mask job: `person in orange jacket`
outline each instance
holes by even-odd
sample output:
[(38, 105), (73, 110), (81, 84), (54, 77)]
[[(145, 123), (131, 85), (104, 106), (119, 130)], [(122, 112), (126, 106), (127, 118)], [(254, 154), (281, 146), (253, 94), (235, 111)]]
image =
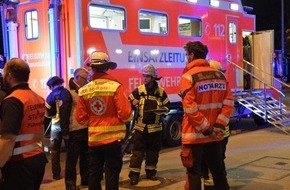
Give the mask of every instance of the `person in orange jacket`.
[(3, 72), (4, 74), (4, 84), (7, 90), (6, 95), (1, 104), (0, 109), (0, 117), (1, 121), (0, 130), (0, 182), (0, 190), (38, 190), (42, 182), (45, 171), (45, 167), (47, 160), (42, 148), (42, 138), (44, 130), (45, 100), (29, 88), (28, 82), (30, 71), (29, 65), (24, 60), (17, 58), (13, 58), (5, 64)]
[(103, 52), (96, 51), (91, 54), (89, 65), (92, 70), (91, 82), (90, 82), (78, 90), (79, 96), (75, 113), (75, 117), (77, 122), (82, 125), (88, 125), (88, 144), (89, 148), (88, 152), (89, 158), (89, 190), (97, 190), (102, 189), (101, 185), (101, 181), (103, 177), (103, 172), (105, 172), (105, 182), (106, 189), (117, 190), (119, 185), (119, 177), (123, 162), (122, 159), (122, 152), (121, 141), (125, 138), (126, 132), (125, 122), (132, 120), (132, 111), (130, 103), (124, 92), (124, 89), (120, 82), (107, 73), (108, 69), (114, 70), (117, 66), (116, 62), (111, 62), (107, 54)]
[(186, 57), (187, 63), (182, 76), (180, 86), (184, 116), (182, 124), (182, 144), (181, 157), (183, 165), (187, 168), (187, 173), (189, 185), (189, 189), (194, 190), (201, 190), (201, 167), (202, 155), (204, 154), (212, 174), (216, 190), (228, 190), (229, 188), (223, 163), (222, 139), (223, 139), (225, 132), (225, 128), (228, 124), (234, 105), (233, 97), (226, 78), (222, 72), (210, 67), (209, 63), (205, 59), (208, 52), (207, 46), (198, 41), (192, 42), (190, 41), (185, 44), (184, 48), (186, 53)]
[[(202, 176), (204, 181), (204, 185), (207, 186), (214, 186), (213, 180), (212, 179), (209, 174), (209, 170), (208, 165), (205, 158), (203, 158), (202, 165)], [(226, 145), (227, 145), (230, 134), (229, 124), (225, 128), (225, 133), (224, 137), (222, 141), (222, 147), (223, 157), (225, 160), (226, 156), (225, 157), (226, 150)], [(213, 59), (209, 60), (210, 67), (214, 68), (224, 73), (226, 72), (226, 70), (222, 68), (222, 66), (220, 62), (215, 60), (211, 60)], [(225, 164), (225, 162), (222, 163)], [(225, 168), (226, 170), (226, 167)]]

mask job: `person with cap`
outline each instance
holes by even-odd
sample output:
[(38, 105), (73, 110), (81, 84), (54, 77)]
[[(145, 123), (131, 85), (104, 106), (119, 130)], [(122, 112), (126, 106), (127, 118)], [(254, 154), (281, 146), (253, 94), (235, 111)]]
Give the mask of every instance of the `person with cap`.
[(93, 51), (90, 56), (90, 61), (88, 64), (92, 70), (91, 82), (79, 89), (79, 97), (75, 114), (76, 121), (82, 125), (88, 125), (88, 144), (89, 148), (88, 152), (89, 162), (89, 179), (88, 190), (102, 190), (101, 181), (103, 178), (103, 171), (105, 174), (105, 183), (106, 189), (113, 190), (119, 190), (119, 178), (123, 162), (122, 159), (122, 141), (126, 134), (126, 129), (125, 122), (132, 120), (132, 111), (130, 103), (127, 98), (122, 84), (112, 76), (107, 73), (107, 71), (116, 69), (117, 65), (115, 62), (111, 62), (107, 54), (99, 51)]
[(230, 188), (227, 180), (223, 160), (222, 142), (225, 132), (225, 127), (227, 126), (234, 107), (234, 100), (227, 80), (224, 74), (216, 69), (210, 67), (209, 63), (206, 59), (208, 51), (207, 46), (198, 41), (190, 41), (185, 44), (184, 48), (186, 55), (186, 66), (181, 79), (180, 88), (180, 92), (182, 100), (182, 104), (184, 112), (182, 124), (182, 147), (180, 155), (182, 163), (187, 170), (187, 176), (190, 190), (201, 190), (201, 169), (202, 155), (204, 154), (210, 170), (212, 174), (216, 190), (229, 190)]
[(69, 137), (69, 132), (70, 118), (72, 106), (72, 97), (68, 89), (64, 88), (63, 84), (64, 80), (57, 76), (53, 76), (47, 81), (47, 85), (52, 92), (47, 96), (45, 104), (46, 108), (46, 117), (52, 118), (51, 119), (50, 139), (51, 143), (51, 163), (52, 169), (53, 179), (57, 180), (61, 179), (61, 172), (60, 159), (61, 147), (63, 139), (66, 141)]
[(19, 58), (12, 58), (5, 64), (3, 72), (4, 76), (4, 84), (7, 90), (6, 95), (1, 104), (0, 109), (0, 174), (0, 182), (1, 180), (0, 189), (3, 190), (39, 190), (44, 176), (47, 160), (43, 151), (42, 138), (44, 130), (45, 100), (29, 88), (28, 81), (30, 73), (29, 65), (23, 60)]
[(84, 68), (77, 68), (74, 72), (74, 76), (69, 81), (69, 90), (72, 96), (73, 100), (72, 108), (71, 112), (70, 121), (69, 135), (67, 153), (65, 165), (65, 182), (66, 190), (77, 190), (80, 188), (76, 186), (76, 166), (79, 157), (79, 168), (81, 180), (81, 186), (88, 186), (88, 161), (87, 157), (88, 145), (88, 132), (87, 125), (81, 125), (75, 120), (74, 113), (76, 110), (76, 106), (78, 98), (78, 90), (83, 86), (88, 83), (89, 76), (89, 72)]
[(150, 180), (157, 180), (156, 174), (157, 172), (157, 166), (159, 154), (161, 147), (161, 142), (162, 122), (160, 116), (160, 114), (156, 114), (153, 110), (163, 109), (168, 110), (169, 100), (167, 95), (163, 88), (158, 85), (157, 81), (161, 79), (161, 77), (158, 77), (157, 69), (153, 65), (149, 64), (144, 66), (142, 72), (144, 83), (133, 90), (129, 97), (130, 102), (133, 106), (137, 106), (138, 112), (134, 128), (133, 145), (132, 155), (130, 160), (129, 171), (130, 185), (138, 185), (141, 170), (141, 166), (145, 156), (145, 164), (146, 178)]

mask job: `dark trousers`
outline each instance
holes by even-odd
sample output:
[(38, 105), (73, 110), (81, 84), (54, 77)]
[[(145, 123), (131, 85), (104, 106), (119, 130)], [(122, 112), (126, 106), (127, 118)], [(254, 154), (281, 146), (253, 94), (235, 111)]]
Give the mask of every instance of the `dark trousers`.
[[(205, 157), (203, 154), (201, 169), (201, 174), (204, 179), (209, 179), (209, 168)], [(227, 146), (229, 135), (228, 137), (224, 137), (224, 138), (221, 142), (221, 146), (223, 154), (223, 157), (225, 160), (226, 156), (225, 157), (226, 149), (226, 144)], [(224, 160), (223, 163), (225, 169), (226, 169)]]
[(211, 172), (212, 173), (213, 179), (215, 186), (215, 190), (229, 190), (229, 187), (226, 176), (226, 172), (224, 162), (222, 143), (223, 142), (211, 142), (213, 143), (199, 144), (191, 145), (193, 160), (194, 160), (194, 164), (192, 168), (187, 168), (187, 171), (189, 183), (189, 189), (192, 190), (201, 190), (201, 171), (202, 155), (204, 154), (206, 161)]
[(47, 162), (46, 155), (42, 153), (35, 156), (18, 161), (10, 163), (8, 163), (4, 166), (2, 170), (2, 174), (4, 179), (4, 183), (2, 185), (0, 189), (3, 190), (39, 190), (42, 182), (45, 171), (45, 166)]
[(156, 168), (158, 161), (159, 156), (159, 152), (161, 148), (161, 132), (148, 133), (146, 129), (142, 132), (137, 130), (135, 131), (133, 143), (134, 143), (133, 153), (130, 160), (130, 166), (129, 164), (130, 172), (129, 177), (134, 177), (134, 175), (138, 177), (139, 177), (142, 163), (145, 155), (145, 170), (147, 175), (151, 176), (155, 176), (157, 171)]
[(108, 190), (118, 190), (119, 188), (119, 177), (121, 170), (123, 162), (122, 159), (122, 148), (121, 143), (116, 141), (116, 142), (110, 144), (94, 147), (89, 147), (89, 152), (88, 150), (89, 156), (89, 190), (102, 190), (101, 183), (102, 178), (103, 180), (103, 173), (105, 173), (105, 189)]
[[(62, 141), (62, 135), (60, 131), (53, 131), (52, 129), (51, 134), (51, 164), (52, 168), (53, 178), (57, 178), (60, 177), (61, 169), (60, 161), (60, 157)], [(67, 144), (66, 140), (65, 143), (66, 144)]]
[(66, 163), (65, 168), (65, 184), (67, 189), (71, 188), (76, 187), (76, 180), (77, 176), (76, 167), (78, 159), (79, 159), (79, 168), (81, 179), (81, 185), (88, 185), (88, 155), (87, 157), (88, 151), (88, 130), (86, 129), (80, 129), (82, 130), (78, 130), (70, 132), (69, 137), (67, 151)]

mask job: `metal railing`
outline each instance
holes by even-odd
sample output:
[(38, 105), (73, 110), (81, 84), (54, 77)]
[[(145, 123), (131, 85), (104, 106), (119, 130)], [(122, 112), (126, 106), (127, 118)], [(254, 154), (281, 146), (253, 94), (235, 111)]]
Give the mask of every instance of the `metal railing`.
[[(234, 66), (234, 73), (236, 73), (237, 69), (246, 73), (249, 75), (250, 75), (251, 79), (250, 83), (254, 82), (253, 81), (253, 79), (263, 84), (264, 108), (263, 112), (264, 112), (263, 117), (266, 122), (268, 117), (267, 115), (268, 111), (266, 99), (267, 99), (267, 90), (271, 89), (272, 90), (276, 91), (279, 94), (278, 105), (280, 113), (282, 114), (282, 110), (283, 106), (282, 105), (283, 101), (283, 97), (285, 97), (285, 94), (281, 91), (282, 87), (282, 85), (290, 89), (290, 86), (284, 82), (279, 79), (274, 77), (274, 76), (269, 73), (265, 72), (259, 68), (249, 62), (245, 60), (242, 61), (251, 67), (251, 70), (255, 69), (260, 73), (262, 73), (266, 75), (271, 78), (271, 81), (276, 82), (278, 83), (280, 88), (279, 89), (272, 85), (273, 84), (268, 84), (264, 79), (259, 77), (255, 75), (249, 71), (240, 66), (230, 60), (226, 61)], [(234, 91), (236, 95), (237, 93), (237, 81), (235, 76)], [(250, 92), (254, 91), (252, 90), (258, 90), (252, 88), (252, 85), (250, 85), (249, 93)]]

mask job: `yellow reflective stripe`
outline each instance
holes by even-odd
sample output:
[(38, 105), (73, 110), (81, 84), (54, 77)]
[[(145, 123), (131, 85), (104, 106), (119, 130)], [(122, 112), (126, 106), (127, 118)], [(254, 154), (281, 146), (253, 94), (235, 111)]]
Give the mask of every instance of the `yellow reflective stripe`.
[[(146, 96), (147, 94), (147, 93), (145, 85), (144, 84), (138, 87), (138, 92), (140, 96), (143, 92)], [(154, 93), (155, 95), (157, 90), (158, 94), (159, 92), (160, 97), (162, 97), (164, 92), (164, 89), (162, 87), (158, 87)], [(148, 99), (155, 100), (157, 99), (156, 96), (149, 95)], [(166, 101), (165, 99), (164, 101)]]
[[(148, 133), (156, 132), (158, 131), (162, 131), (162, 125), (152, 124), (148, 124), (150, 125), (147, 125)], [(140, 123), (136, 123), (134, 127), (136, 129), (140, 131), (144, 131), (144, 129), (146, 125), (146, 124), (142, 123), (138, 122)]]
[(15, 142), (30, 140), (32, 140), (36, 138), (42, 138), (42, 133), (34, 133), (36, 134), (32, 133), (34, 134), (25, 134), (17, 135), (16, 138)]
[(201, 125), (194, 127), (199, 131), (200, 131), (204, 129), (205, 129), (208, 124), (208, 121), (205, 117), (204, 120)]
[(197, 106), (195, 107), (186, 108), (182, 109), (184, 110), (184, 113), (188, 113), (189, 114), (194, 113), (198, 111), (198, 107)]
[(228, 124), (225, 128), (225, 133), (224, 137), (226, 137), (230, 136), (230, 131), (229, 126)]
[(205, 136), (201, 133), (182, 133), (182, 138), (185, 139), (195, 139), (208, 138)]
[(149, 125), (147, 126), (148, 130), (148, 133), (157, 132), (158, 131), (162, 131), (162, 126), (160, 125)]
[(208, 104), (200, 104), (196, 107), (188, 108), (184, 108), (184, 112), (187, 113), (194, 113), (198, 111), (199, 110), (203, 110), (214, 109), (218, 109), (222, 108), (223, 104), (221, 103), (212, 103)]
[(234, 106), (234, 101), (232, 100), (225, 99), (223, 102), (224, 105)]
[(158, 100), (156, 96), (153, 96), (149, 95), (148, 98), (145, 98), (151, 100), (156, 100), (157, 101)]
[(187, 73), (186, 73), (182, 75), (182, 78), (184, 78), (188, 80), (192, 83), (193, 83), (192, 78), (192, 76)]
[(82, 96), (85, 100), (91, 98), (95, 97), (96, 96), (114, 96), (115, 92), (111, 93), (112, 92), (94, 92), (96, 93), (87, 94)]
[(13, 149), (13, 153), (14, 157), (16, 155), (23, 154), (23, 153), (31, 151), (38, 148), (42, 148), (42, 142), (37, 142), (39, 143), (36, 143), (20, 147), (16, 148)]
[(104, 141), (108, 139), (114, 138), (123, 139), (125, 138), (125, 130), (124, 132), (120, 132), (110, 133), (100, 134), (96, 136), (90, 136), (88, 140), (89, 142), (93, 142)]
[(229, 121), (229, 118), (224, 115), (220, 114), (219, 114), (217, 118), (218, 119), (219, 119), (225, 122), (226, 123), (230, 122)]
[(222, 103), (212, 103), (208, 104), (202, 104), (198, 105), (198, 109), (201, 110), (213, 109), (222, 108)]
[(140, 173), (141, 172), (141, 168), (129, 168), (130, 171)]
[(132, 93), (131, 95), (130, 93), (129, 98), (131, 101), (135, 99), (135, 98)]
[(167, 98), (161, 103), (164, 105), (168, 103), (169, 101), (169, 99)]
[(150, 166), (146, 165), (145, 168), (145, 170), (155, 170), (156, 168), (156, 166)]
[(113, 126), (98, 126), (94, 127), (90, 126), (88, 129), (89, 132), (111, 132), (116, 131), (125, 130), (125, 125), (117, 125)]

